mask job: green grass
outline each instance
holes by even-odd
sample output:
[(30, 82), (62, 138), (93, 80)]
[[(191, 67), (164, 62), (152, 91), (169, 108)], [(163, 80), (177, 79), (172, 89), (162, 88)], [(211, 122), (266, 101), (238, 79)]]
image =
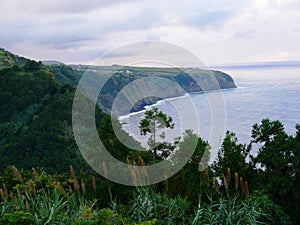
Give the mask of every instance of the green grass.
[[(206, 171), (198, 175), (202, 177), (200, 184), (193, 184), (199, 186), (199, 191), (193, 195), (200, 200), (198, 206), (193, 205), (185, 198), (179, 196), (169, 197), (168, 192), (158, 191), (156, 186), (138, 187), (133, 191), (130, 199), (123, 201), (111, 193), (109, 186), (110, 202), (107, 207), (99, 207), (98, 200), (96, 196), (100, 182), (96, 182), (95, 177), (91, 179), (81, 175), (76, 175), (74, 169), (70, 165), (70, 177), (66, 174), (47, 174), (41, 170), (32, 169), (32, 171), (19, 170), (13, 166), (0, 174), (0, 225), (25, 224), (72, 224), (135, 225), (162, 225), (181, 224), (206, 225), (221, 224), (227, 225), (236, 224), (270, 224), (291, 225), (289, 220), (282, 211), (265, 195), (258, 193), (249, 196), (245, 186), (236, 187), (229, 185), (229, 174), (225, 178), (228, 185), (223, 186), (216, 185), (216, 178), (211, 179)], [(274, 215), (281, 215), (277, 222), (271, 222)], [(235, 188), (235, 193), (229, 193)]]

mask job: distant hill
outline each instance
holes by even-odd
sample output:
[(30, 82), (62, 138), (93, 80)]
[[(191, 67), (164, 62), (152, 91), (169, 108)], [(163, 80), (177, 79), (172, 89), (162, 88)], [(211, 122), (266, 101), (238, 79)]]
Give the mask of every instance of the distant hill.
[[(231, 76), (221, 71), (205, 70), (194, 68), (167, 68), (145, 67), (123, 67), (118, 65), (110, 66), (101, 66), (69, 65), (76, 73), (78, 78), (85, 73), (90, 73), (96, 75), (94, 77), (111, 75), (102, 89), (99, 96), (98, 101), (104, 109), (109, 110), (112, 106), (115, 98), (124, 87), (134, 81), (144, 77), (156, 77), (165, 78), (175, 82), (180, 86), (176, 86), (169, 84), (165, 84), (165, 92), (160, 91), (160, 97), (150, 96), (139, 101), (132, 107), (131, 112), (142, 110), (145, 105), (153, 104), (159, 100), (167, 98), (181, 96), (187, 93), (206, 91), (221, 89), (237, 88)], [(119, 112), (124, 113), (129, 112), (126, 108), (126, 104), (123, 104), (124, 108), (118, 108)], [(159, 84), (151, 84), (154, 86), (159, 86)], [(141, 88), (141, 93), (143, 92), (142, 87)]]
[(64, 63), (54, 60), (44, 60), (41, 62), (45, 65), (57, 65), (64, 64)]

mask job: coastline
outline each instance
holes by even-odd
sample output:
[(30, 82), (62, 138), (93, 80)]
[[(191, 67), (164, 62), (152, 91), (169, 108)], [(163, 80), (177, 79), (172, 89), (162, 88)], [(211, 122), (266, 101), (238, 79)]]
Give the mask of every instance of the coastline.
[(120, 116), (117, 118), (119, 122), (121, 122), (121, 124), (123, 124), (125, 123), (122, 123), (121, 120), (128, 119), (130, 116), (135, 115), (146, 112), (146, 110), (151, 108), (152, 107), (157, 106), (164, 103), (164, 102), (169, 101), (170, 101), (186, 97), (190, 96), (190, 93), (184, 93), (186, 94), (176, 97), (172, 97), (156, 101), (156, 102), (152, 104), (144, 105), (142, 110), (135, 111), (133, 112), (128, 113), (130, 114)]
[(145, 113), (147, 109), (149, 109), (152, 107), (157, 106), (164, 103), (165, 102), (187, 97), (191, 95), (201, 94), (217, 92), (218, 91), (227, 91), (236, 89), (241, 87), (233, 87), (231, 88), (217, 89), (213, 90), (201, 91), (186, 93), (183, 95), (182, 95), (175, 97), (171, 97), (164, 99), (159, 100), (152, 104), (149, 104), (143, 105), (143, 108), (139, 110), (131, 112), (128, 114), (119, 116), (117, 119), (121, 124), (122, 125), (127, 124), (129, 123), (125, 121), (123, 121), (130, 118), (130, 116), (136, 115), (138, 114)]

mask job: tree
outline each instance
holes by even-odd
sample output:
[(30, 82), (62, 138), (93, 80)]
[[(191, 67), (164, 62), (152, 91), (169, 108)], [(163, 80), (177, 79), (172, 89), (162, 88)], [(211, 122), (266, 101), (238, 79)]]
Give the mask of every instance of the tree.
[[(199, 182), (202, 186), (201, 179), (201, 175), (200, 171), (207, 167), (210, 157), (210, 148), (209, 143), (201, 138), (190, 129), (185, 131), (182, 137), (178, 139), (176, 145), (177, 147), (175, 152), (172, 156), (171, 160), (175, 163), (179, 161), (188, 161), (182, 169), (168, 180), (168, 194), (174, 197), (179, 196), (177, 195), (183, 196), (191, 202), (196, 205), (198, 204), (198, 199), (194, 197), (201, 192), (201, 187), (199, 190)], [(193, 152), (192, 157), (189, 153)]]
[(159, 130), (166, 128), (174, 129), (174, 125), (172, 117), (169, 116), (160, 111), (159, 112), (157, 107), (152, 107), (151, 109), (146, 111), (145, 114), (145, 118), (140, 121), (140, 123), (139, 127), (141, 135), (145, 135), (150, 134), (150, 136), (148, 140), (148, 145), (151, 151), (152, 151), (153, 159), (155, 161), (158, 155), (158, 150), (161, 150), (163, 153), (163, 157), (165, 158), (170, 154), (166, 153), (169, 152), (170, 148), (172, 149), (171, 145), (165, 142), (160, 142), (158, 141), (158, 137), (159, 137), (164, 140), (165, 136), (165, 132), (163, 132), (159, 134)]
[[(297, 130), (296, 136), (288, 135), (284, 130), (283, 124), (279, 121), (270, 121), (269, 119), (265, 119), (259, 124), (254, 124), (252, 132), (252, 143), (258, 143), (262, 146), (259, 149), (257, 157), (253, 158), (253, 162), (255, 166), (261, 165), (257, 169), (260, 176), (259, 177), (260, 188), (267, 193), (274, 201), (282, 206), (285, 211), (295, 218), (295, 215), (299, 214), (299, 203), (295, 194), (297, 191), (295, 187), (297, 187), (297, 177), (299, 180), (299, 126), (296, 126)], [(289, 211), (294, 208), (293, 212)]]
[(41, 62), (37, 62), (33, 60), (27, 60), (24, 66), (25, 71), (27, 72), (31, 72), (39, 70), (42, 68), (42, 64)]
[[(193, 164), (197, 165), (198, 169), (201, 171), (202, 169), (207, 167), (209, 162), (210, 156), (210, 147), (207, 141), (206, 141), (201, 138), (190, 129), (187, 129), (183, 135), (183, 137), (178, 140), (178, 150), (175, 152), (174, 157), (180, 160), (184, 159), (185, 160), (189, 159), (189, 164)], [(187, 152), (193, 152), (193, 155), (189, 158), (187, 158), (186, 153)]]
[(232, 132), (227, 131), (226, 135), (224, 139), (216, 161), (214, 162), (213, 166), (214, 172), (215, 170), (216, 175), (221, 177), (225, 176), (228, 168), (230, 168), (232, 173), (238, 172), (240, 176), (241, 176), (245, 177), (249, 169), (249, 165), (246, 161), (247, 157), (249, 156), (250, 150), (250, 146), (247, 146), (243, 144), (239, 144), (237, 139), (234, 133)]
[(296, 130), (297, 130), (295, 138), (294, 137), (295, 148), (298, 149), (295, 155), (295, 167), (297, 168), (296, 172), (296, 176), (295, 187), (294, 195), (295, 201), (299, 204), (296, 204), (295, 215), (297, 216), (296, 219), (298, 222), (300, 219), (300, 203), (299, 205), (300, 199), (300, 124), (297, 124), (296, 126)]

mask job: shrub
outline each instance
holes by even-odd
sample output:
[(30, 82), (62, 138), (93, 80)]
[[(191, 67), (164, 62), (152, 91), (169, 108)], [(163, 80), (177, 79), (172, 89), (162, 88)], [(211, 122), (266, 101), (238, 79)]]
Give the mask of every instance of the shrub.
[(27, 225), (31, 225), (36, 223), (34, 216), (27, 212), (21, 211), (15, 211), (17, 212), (5, 213), (0, 219), (0, 225), (14, 225), (18, 224)]

